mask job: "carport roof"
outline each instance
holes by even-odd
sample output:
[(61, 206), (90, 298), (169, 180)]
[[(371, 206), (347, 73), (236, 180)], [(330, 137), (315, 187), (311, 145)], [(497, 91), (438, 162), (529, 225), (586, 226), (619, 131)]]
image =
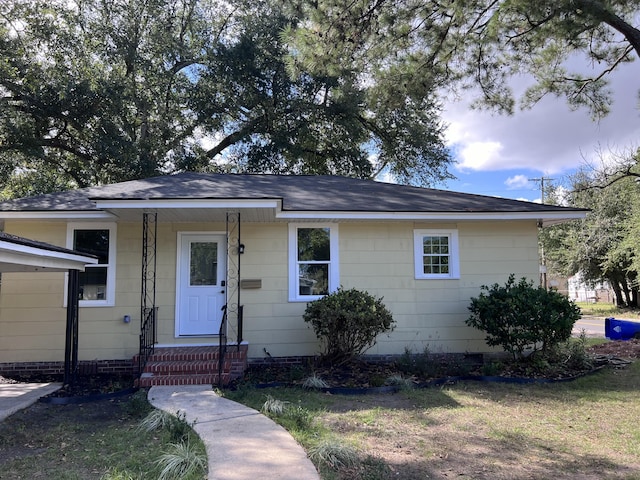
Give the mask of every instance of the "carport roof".
[(5, 233), (0, 231), (0, 272), (23, 272), (46, 271), (66, 271), (70, 269), (84, 271), (86, 264), (98, 264), (97, 257), (46, 243), (28, 239)]

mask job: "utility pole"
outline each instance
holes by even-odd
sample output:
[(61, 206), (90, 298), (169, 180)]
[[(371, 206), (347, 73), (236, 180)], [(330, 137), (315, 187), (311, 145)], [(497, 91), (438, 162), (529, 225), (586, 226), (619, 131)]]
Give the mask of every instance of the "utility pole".
[[(547, 277), (546, 260), (544, 251), (544, 247), (541, 242), (540, 247), (540, 256), (541, 262), (539, 270), (540, 270), (540, 283), (546, 291), (547, 289)], [(554, 179), (547, 177), (543, 175), (539, 178), (530, 178), (529, 181), (540, 182), (541, 198), (541, 202), (544, 206), (545, 200), (545, 180), (550, 181)], [(542, 224), (540, 224), (538, 228), (542, 229)]]
[(538, 178), (531, 178), (527, 180), (534, 182), (539, 182), (540, 184), (541, 198), (541, 203), (544, 204), (545, 202), (545, 181), (550, 181), (555, 179), (547, 177), (544, 176), (544, 175)]

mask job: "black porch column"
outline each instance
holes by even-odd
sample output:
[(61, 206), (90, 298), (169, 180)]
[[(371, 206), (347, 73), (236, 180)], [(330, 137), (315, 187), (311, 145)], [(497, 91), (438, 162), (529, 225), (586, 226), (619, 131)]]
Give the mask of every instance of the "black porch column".
[(70, 269), (68, 273), (67, 305), (66, 326), (65, 352), (64, 375), (64, 384), (70, 384), (75, 381), (78, 365), (78, 322), (79, 300), (79, 279), (78, 270), (72, 270)]

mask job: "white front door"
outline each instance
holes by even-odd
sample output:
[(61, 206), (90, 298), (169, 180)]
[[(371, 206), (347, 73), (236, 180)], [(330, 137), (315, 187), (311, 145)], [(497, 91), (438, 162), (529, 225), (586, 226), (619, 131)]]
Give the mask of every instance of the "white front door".
[(177, 277), (176, 330), (178, 336), (207, 335), (218, 335), (223, 313), (222, 309), (226, 300), (225, 290), (226, 260), (226, 239), (224, 235), (192, 233), (179, 234), (179, 256)]

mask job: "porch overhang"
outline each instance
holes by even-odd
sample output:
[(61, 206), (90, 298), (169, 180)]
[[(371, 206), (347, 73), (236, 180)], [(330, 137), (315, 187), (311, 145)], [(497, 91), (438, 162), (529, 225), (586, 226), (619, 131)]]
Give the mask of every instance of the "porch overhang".
[(112, 200), (91, 199), (95, 202), (97, 208), (106, 212), (122, 221), (140, 221), (144, 212), (153, 211), (160, 213), (162, 221), (175, 222), (225, 222), (227, 212), (232, 211), (240, 212), (244, 221), (259, 222), (274, 221), (281, 208), (281, 201), (273, 199), (134, 199)]
[(98, 259), (90, 255), (86, 255), (70, 250), (2, 233), (0, 237), (0, 272), (34, 272), (47, 271), (52, 272), (74, 270), (84, 271), (87, 264), (98, 264)]

